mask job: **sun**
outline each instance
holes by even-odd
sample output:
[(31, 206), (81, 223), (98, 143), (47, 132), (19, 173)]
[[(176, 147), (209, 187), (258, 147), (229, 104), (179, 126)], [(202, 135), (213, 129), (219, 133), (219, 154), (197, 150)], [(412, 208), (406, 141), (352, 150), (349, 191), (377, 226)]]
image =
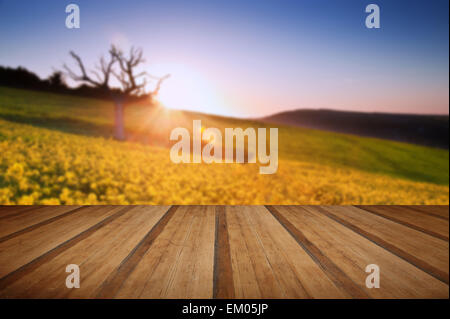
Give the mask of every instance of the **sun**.
[(173, 109), (178, 109), (194, 111), (206, 113), (219, 114), (224, 114), (226, 109), (225, 101), (220, 95), (215, 87), (210, 82), (207, 77), (196, 71), (186, 65), (178, 64), (169, 64), (165, 65), (159, 65), (156, 67), (171, 75), (162, 85), (157, 98), (163, 106)]

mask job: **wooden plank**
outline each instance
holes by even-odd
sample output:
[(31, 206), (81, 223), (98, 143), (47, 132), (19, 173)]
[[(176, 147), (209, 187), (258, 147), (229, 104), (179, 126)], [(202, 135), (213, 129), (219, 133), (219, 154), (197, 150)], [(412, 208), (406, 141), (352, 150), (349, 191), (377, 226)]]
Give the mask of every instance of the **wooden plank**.
[[(262, 298), (264, 291), (262, 291), (258, 283), (258, 271), (254, 269), (254, 263), (251, 258), (249, 248), (242, 233), (242, 226), (237, 218), (240, 213), (242, 213), (243, 207), (235, 206), (226, 207), (230, 245), (235, 292), (236, 298)], [(278, 289), (280, 288), (274, 284), (275, 280), (272, 275), (271, 278), (267, 278), (267, 283)], [(260, 268), (270, 268), (265, 262)], [(282, 294), (279, 290), (278, 294)]]
[(208, 206), (204, 207), (186, 206), (181, 206), (168, 223), (165, 228), (122, 285), (116, 296), (120, 298), (211, 298), (213, 294), (214, 241), (215, 212), (214, 207)]
[(236, 298), (309, 298), (313, 297), (320, 298), (337, 298), (350, 297), (345, 292), (340, 290), (324, 273), (324, 272), (298, 244), (274, 217), (262, 206), (245, 206), (241, 207), (226, 206), (230, 241), (235, 291)]
[[(153, 241), (151, 246), (144, 253), (134, 266), (133, 271), (122, 281), (120, 288), (114, 296), (118, 298), (139, 298), (158, 265), (163, 269), (167, 269), (172, 261), (169, 251), (170, 247), (172, 251), (176, 248), (182, 245), (181, 239), (183, 238), (183, 233), (188, 227), (186, 216), (188, 208), (184, 206), (180, 206), (167, 223), (162, 231), (157, 238)], [(162, 268), (160, 264), (164, 264), (167, 265)], [(166, 254), (165, 258), (161, 257)]]
[(282, 224), (298, 243), (324, 271), (324, 275), (331, 279), (335, 285), (340, 288), (350, 296), (354, 298), (367, 298), (368, 296), (361, 288), (359, 285), (355, 284), (349, 276), (343, 271), (327, 256), (321, 251), (319, 247), (309, 240), (298, 227), (287, 218), (283, 213), (284, 207), (268, 206), (267, 208), (278, 221)]
[[(276, 227), (277, 223), (275, 220), (268, 220), (258, 215), (261, 213), (268, 216), (267, 210), (261, 206), (256, 207), (236, 207), (229, 210), (230, 220), (234, 217), (237, 227), (240, 231), (239, 235), (251, 262), (251, 266), (255, 275), (261, 298), (309, 298), (310, 294), (306, 290), (289, 261), (285, 259), (284, 262), (279, 262), (285, 257), (279, 248), (274, 250), (273, 238), (269, 234), (271, 227)], [(245, 282), (242, 278), (240, 282)], [(290, 259), (295, 256), (290, 256)], [(235, 247), (236, 250), (240, 248)]]
[[(448, 285), (419, 269), (413, 265), (363, 237), (339, 223), (317, 211), (315, 207), (308, 206), (304, 207), (296, 206), (276, 206), (277, 211), (289, 222), (302, 232), (305, 238), (314, 245), (363, 291), (369, 296), (375, 298), (448, 298)], [(381, 275), (380, 288), (369, 289), (365, 285), (367, 274), (365, 270), (368, 264), (375, 264), (379, 266)]]
[(423, 233), (392, 221), (352, 206), (315, 206), (314, 209), (335, 220), (354, 231), (409, 262), (438, 279), (448, 284), (449, 276), (449, 246), (448, 242)]
[(391, 220), (438, 238), (449, 241), (449, 225), (448, 221), (432, 216), (403, 207), (399, 206), (375, 206), (363, 205), (357, 207)]
[[(300, 284), (308, 297), (317, 298), (348, 298), (350, 295), (338, 287), (312, 259), (310, 255), (305, 251), (265, 207), (256, 207), (252, 214), (248, 214), (251, 221), (251, 229), (255, 230), (270, 262), (279, 282), (285, 291), (286, 298), (297, 298), (302, 297), (302, 290), (297, 290), (296, 285)], [(292, 270), (292, 275), (289, 274)]]
[[(37, 298), (90, 298), (95, 297), (105, 279), (119, 267), (121, 263), (138, 244), (141, 240), (153, 227), (167, 211), (169, 207), (161, 206), (131, 206), (123, 214), (89, 236), (61, 253), (48, 262), (35, 269), (1, 291), (0, 296), (4, 297)], [(79, 266), (81, 280), (79, 289), (68, 289), (64, 283), (68, 275), (65, 271), (66, 265), (75, 264)]]
[(30, 211), (33, 211), (38, 209), (42, 207), (47, 207), (43, 205), (35, 205), (31, 206), (25, 205), (13, 205), (9, 206), (3, 205), (4, 206), (0, 206), (0, 220), (17, 215)]
[(448, 221), (449, 219), (449, 206), (447, 205), (410, 205), (406, 206), (400, 206), (406, 208), (415, 210), (433, 216), (444, 219)]
[(212, 298), (213, 294), (214, 253), (215, 223), (215, 208), (211, 206), (196, 206), (192, 211), (194, 221), (192, 226), (192, 230), (178, 258), (168, 285), (164, 294), (165, 298), (196, 298)]
[[(65, 290), (63, 294), (59, 293), (51, 297), (64, 298), (92, 298), (97, 296), (103, 287), (102, 284), (109, 275), (117, 270), (125, 259), (134, 250), (144, 237), (147, 234), (153, 230), (155, 225), (160, 221), (162, 217), (169, 210), (169, 206), (139, 206), (129, 211), (123, 216), (106, 226), (103, 232), (97, 231), (88, 242), (82, 243), (76, 247), (79, 250), (67, 252), (71, 259), (73, 255), (88, 256), (80, 265), (84, 280), (80, 289)], [(93, 245), (91, 249), (89, 245)]]
[(117, 269), (109, 275), (98, 291), (96, 297), (101, 298), (111, 298), (115, 297), (118, 291), (122, 286), (124, 282), (128, 277), (142, 258), (147, 252), (155, 240), (161, 233), (164, 229), (169, 221), (178, 209), (178, 206), (172, 206), (137, 245), (123, 261)]
[(81, 206), (48, 206), (29, 211), (31, 210), (23, 211), (18, 215), (11, 216), (3, 219), (0, 225), (0, 243), (15, 237), (52, 222), (81, 210)]
[(98, 206), (93, 208), (87, 207), (77, 213), (60, 219), (56, 221), (33, 230), (22, 235), (0, 243), (0, 286), (5, 276), (15, 271), (52, 250), (66, 243), (88, 229), (93, 226), (124, 208), (123, 206)]
[(215, 250), (214, 254), (215, 258), (214, 263), (214, 288), (213, 297), (220, 299), (234, 298), (234, 292), (233, 277), (231, 261), (231, 256), (226, 217), (225, 206), (216, 206), (215, 245)]

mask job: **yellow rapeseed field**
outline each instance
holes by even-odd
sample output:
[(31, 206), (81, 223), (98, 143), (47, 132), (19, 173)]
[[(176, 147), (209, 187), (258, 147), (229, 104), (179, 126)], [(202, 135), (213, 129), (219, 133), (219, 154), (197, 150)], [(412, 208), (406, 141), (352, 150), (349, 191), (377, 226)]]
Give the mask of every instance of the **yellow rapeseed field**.
[(414, 181), (362, 171), (356, 169), (280, 159), (278, 172), (273, 175), (260, 175), (258, 164), (175, 164), (170, 161), (168, 149), (127, 142), (118, 142), (110, 139), (77, 135), (0, 120), (0, 204), (196, 204), (449, 204), (449, 186)]

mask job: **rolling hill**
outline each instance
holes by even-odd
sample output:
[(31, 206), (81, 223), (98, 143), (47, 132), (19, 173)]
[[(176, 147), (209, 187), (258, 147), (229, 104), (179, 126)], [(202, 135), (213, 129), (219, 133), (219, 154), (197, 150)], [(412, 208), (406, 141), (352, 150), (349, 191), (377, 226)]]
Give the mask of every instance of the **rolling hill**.
[(363, 136), (374, 137), (417, 144), (449, 149), (449, 115), (427, 115), (405, 114), (375, 113), (352, 112), (329, 110), (324, 109), (320, 110), (300, 109), (296, 110), (278, 113), (261, 119), (261, 121), (269, 123), (289, 125), (358, 135)]

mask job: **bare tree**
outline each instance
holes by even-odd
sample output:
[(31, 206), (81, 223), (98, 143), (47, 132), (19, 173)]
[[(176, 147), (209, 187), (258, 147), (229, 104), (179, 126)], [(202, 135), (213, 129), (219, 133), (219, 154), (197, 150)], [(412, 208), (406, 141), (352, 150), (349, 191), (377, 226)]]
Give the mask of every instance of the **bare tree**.
[[(142, 49), (131, 48), (128, 57), (119, 49), (116, 46), (112, 45), (109, 51), (109, 57), (107, 61), (104, 57), (100, 58), (99, 64), (94, 67), (96, 68), (89, 73), (95, 76), (93, 77), (89, 75), (80, 57), (71, 50), (70, 54), (77, 64), (81, 74), (77, 74), (66, 65), (63, 66), (66, 72), (73, 80), (87, 84), (109, 93), (115, 104), (115, 136), (117, 140), (125, 140), (124, 123), (124, 106), (128, 97), (146, 94), (147, 78), (157, 80), (154, 91), (148, 93), (152, 98), (158, 94), (162, 82), (170, 76), (156, 77), (144, 72), (136, 73), (136, 69), (144, 62)], [(117, 79), (121, 86), (119, 90), (112, 88), (109, 83), (111, 76), (113, 76)]]

